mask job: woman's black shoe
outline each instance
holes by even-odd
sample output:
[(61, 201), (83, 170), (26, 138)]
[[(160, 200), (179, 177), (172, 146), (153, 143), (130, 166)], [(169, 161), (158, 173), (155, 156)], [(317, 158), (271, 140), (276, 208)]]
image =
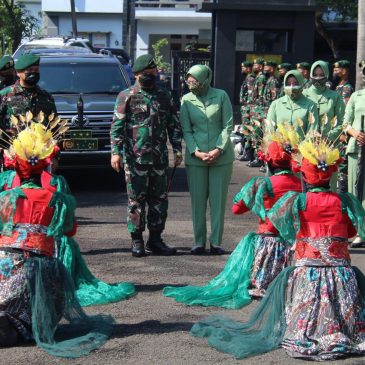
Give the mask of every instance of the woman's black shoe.
[(215, 255), (222, 255), (226, 254), (226, 251), (222, 248), (218, 246), (215, 246), (211, 245), (210, 248), (210, 254)]
[(191, 254), (194, 255), (200, 255), (205, 254), (205, 248), (202, 246), (194, 246), (191, 250)]

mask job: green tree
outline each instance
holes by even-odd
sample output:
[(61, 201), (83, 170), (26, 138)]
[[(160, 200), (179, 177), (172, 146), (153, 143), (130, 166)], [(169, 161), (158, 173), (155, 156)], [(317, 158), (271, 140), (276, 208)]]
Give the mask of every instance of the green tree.
[(324, 38), (331, 49), (334, 57), (337, 60), (340, 56), (340, 50), (338, 46), (337, 41), (328, 31), (325, 26), (323, 18), (327, 10), (330, 10), (336, 13), (336, 21), (343, 22), (351, 20), (355, 20), (357, 17), (358, 0), (317, 0), (316, 4), (322, 7), (316, 12), (315, 22), (316, 28), (320, 35)]
[(29, 11), (25, 8), (24, 4), (18, 3), (13, 0), (0, 0), (0, 35), (5, 35), (5, 39), (7, 42), (7, 50), (10, 54), (18, 47), (22, 39), (31, 36), (39, 30), (39, 22), (37, 18), (31, 15)]
[(161, 53), (161, 48), (167, 45), (168, 45), (168, 41), (166, 38), (162, 38), (157, 41), (152, 46), (152, 48), (154, 52), (154, 56), (157, 67), (163, 69), (167, 72), (171, 72), (171, 64), (164, 62), (164, 58), (162, 54)]

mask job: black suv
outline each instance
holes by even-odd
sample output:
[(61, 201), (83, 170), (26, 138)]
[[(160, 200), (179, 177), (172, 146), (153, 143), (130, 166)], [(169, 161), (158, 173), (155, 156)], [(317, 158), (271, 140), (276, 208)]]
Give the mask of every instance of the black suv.
[(70, 128), (66, 135), (62, 145), (60, 169), (110, 168), (110, 129), (116, 98), (119, 92), (130, 86), (130, 81), (123, 67), (115, 57), (89, 53), (76, 55), (72, 54), (47, 54), (41, 55), (40, 70), (41, 77), (39, 86), (51, 93), (55, 99), (57, 110), (61, 118), (69, 120)]

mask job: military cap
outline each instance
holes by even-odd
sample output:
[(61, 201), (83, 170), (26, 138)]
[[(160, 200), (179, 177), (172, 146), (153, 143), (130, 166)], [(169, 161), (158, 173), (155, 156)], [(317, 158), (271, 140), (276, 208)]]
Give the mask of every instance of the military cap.
[(146, 69), (150, 69), (155, 68), (157, 67), (155, 63), (154, 59), (152, 55), (147, 54), (145, 55), (139, 56), (134, 63), (132, 70), (135, 73), (137, 73), (142, 71)]
[(248, 61), (245, 61), (241, 63), (241, 66), (244, 67), (252, 67), (253, 65), (253, 63)]
[(292, 65), (290, 63), (286, 63), (284, 62), (278, 65), (278, 69), (283, 69), (290, 70), (292, 69)]
[(297, 63), (296, 66), (297, 69), (300, 68), (307, 70), (310, 70), (311, 66), (310, 63), (306, 62), (299, 62), (301, 63)]
[(0, 71), (9, 69), (14, 67), (14, 62), (11, 56), (7, 55), (4, 55), (0, 60)]
[(38, 65), (40, 61), (40, 57), (36, 55), (32, 54), (25, 54), (21, 56), (18, 59), (15, 64), (15, 68), (17, 71), (26, 69), (27, 68), (33, 65)]
[(253, 60), (254, 65), (255, 64), (264, 65), (265, 62), (263, 58), (257, 58)]
[(277, 65), (277, 63), (275, 61), (269, 60), (270, 61), (266, 61), (265, 60), (264, 65), (274, 67), (278, 66)]
[(346, 60), (342, 60), (335, 62), (333, 65), (334, 68), (342, 68), (349, 69), (350, 67), (350, 61)]

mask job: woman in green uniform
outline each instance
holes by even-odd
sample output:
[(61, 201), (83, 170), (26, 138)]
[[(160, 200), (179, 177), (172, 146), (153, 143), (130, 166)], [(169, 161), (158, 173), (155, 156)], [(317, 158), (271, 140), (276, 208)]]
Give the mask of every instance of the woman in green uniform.
[(318, 125), (318, 111), (314, 102), (310, 100), (302, 94), (304, 82), (304, 78), (300, 72), (296, 70), (292, 70), (287, 72), (284, 78), (284, 91), (285, 95), (272, 102), (267, 115), (268, 124), (267, 129), (273, 131), (276, 127), (278, 123), (288, 123), (294, 126), (299, 135), (302, 137), (311, 129), (316, 129)]
[(211, 220), (210, 249), (211, 254), (222, 254), (226, 252), (221, 248), (224, 223), (224, 218), (228, 187), (231, 177), (234, 158), (233, 148), (229, 139), (233, 126), (233, 119), (232, 106), (228, 96), (225, 91), (211, 87), (212, 71), (207, 65), (194, 65), (188, 72), (186, 81), (190, 91), (182, 99), (180, 114), (180, 119), (186, 145), (185, 161), (192, 206), (192, 216), (195, 242), (191, 250), (191, 254), (204, 254), (207, 234), (206, 213), (207, 203), (209, 199)]
[[(364, 131), (361, 131), (361, 116), (365, 116), (365, 89), (361, 89), (352, 94), (349, 101), (346, 106), (344, 121), (345, 131), (350, 137), (346, 151), (348, 159), (348, 191), (356, 196), (355, 186), (357, 165), (358, 153), (359, 145), (365, 145), (365, 135)], [(352, 243), (352, 247), (360, 247), (365, 241), (365, 237), (357, 236)], [(364, 181), (362, 192), (362, 205), (365, 209), (365, 183)], [(365, 82), (365, 60), (360, 63), (362, 70), (362, 74)]]

